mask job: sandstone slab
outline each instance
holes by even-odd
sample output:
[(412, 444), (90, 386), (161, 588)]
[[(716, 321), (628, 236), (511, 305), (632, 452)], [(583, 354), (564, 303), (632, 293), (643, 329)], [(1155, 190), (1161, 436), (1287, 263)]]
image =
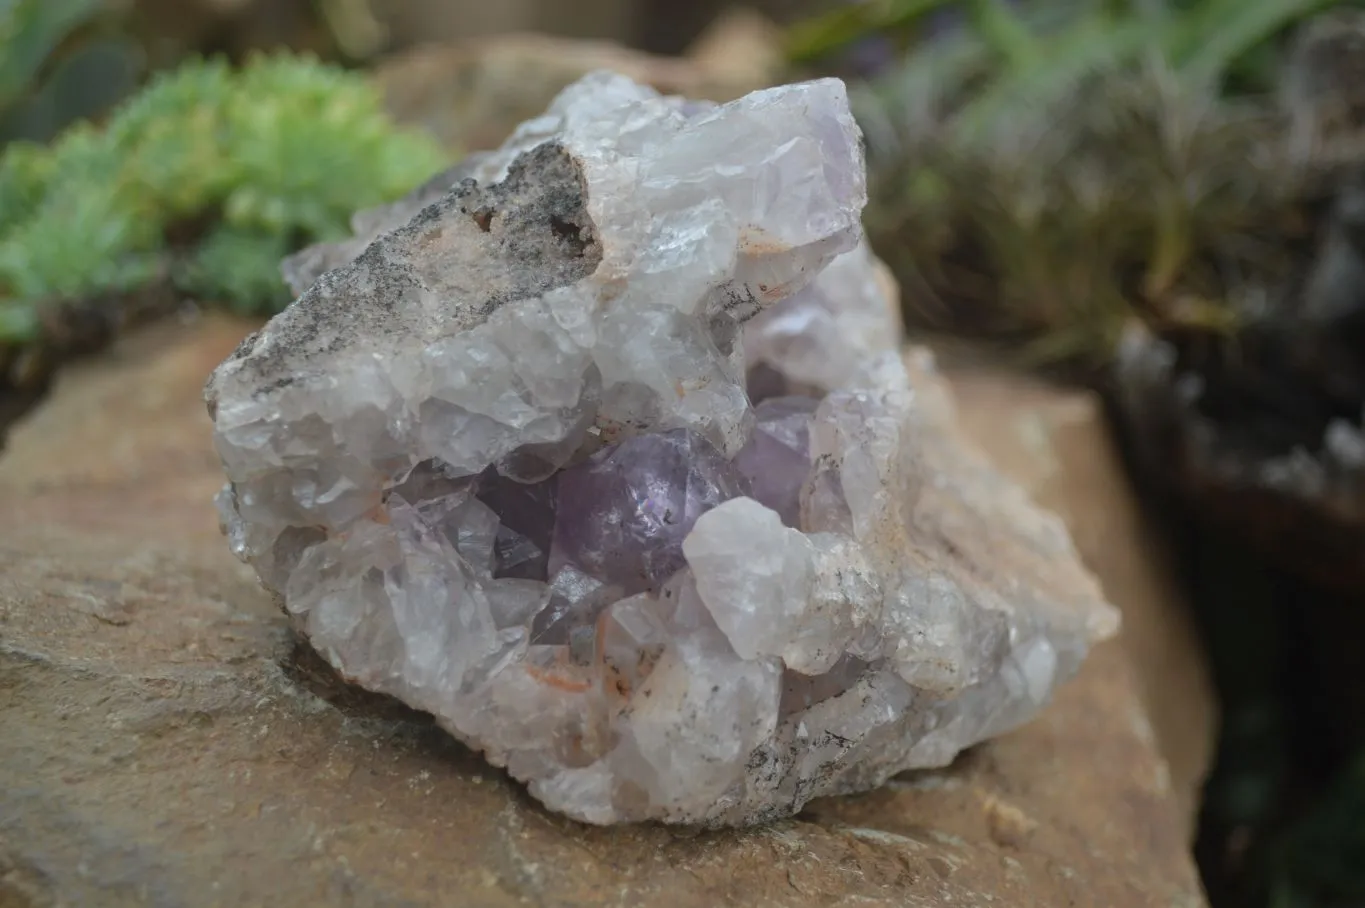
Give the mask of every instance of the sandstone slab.
[(375, 68), (375, 79), (385, 95), (389, 111), (402, 122), (425, 127), (447, 145), (468, 151), (497, 147), (519, 122), (539, 114), (562, 89), (594, 70), (608, 69), (669, 94), (725, 102), (778, 81), (783, 65), (779, 29), (757, 13), (738, 10), (717, 20), (682, 57), (650, 54), (607, 41), (578, 39), (534, 32), (509, 32), (456, 43), (423, 43), (390, 57)]
[[(223, 546), (209, 501), (221, 477), (198, 395), (203, 378), (247, 333), (248, 325), (214, 320), (144, 333), (62, 376), (52, 397), (16, 429), (0, 464), (0, 814), (0, 905), (313, 905), (930, 905), (947, 904), (1197, 906), (1204, 903), (1185, 843), (1188, 830), (1175, 777), (1158, 744), (1152, 702), (1129, 651), (1119, 642), (1102, 645), (1038, 721), (966, 754), (947, 770), (904, 776), (867, 795), (816, 801), (797, 818), (752, 830), (693, 835), (660, 827), (588, 828), (543, 812), (515, 784), (448, 739), (426, 717), (346, 687), (296, 645), (284, 618)], [(1087, 555), (1084, 500), (1061, 509)], [(1131, 626), (1153, 603), (1114, 592)], [(1124, 580), (1103, 559), (1091, 564), (1109, 587)], [(1026, 474), (1029, 466), (1005, 461), (1006, 472)]]
[(1213, 684), (1201, 652), (1189, 605), (1154, 527), (1142, 513), (1127, 482), (1097, 394), (1062, 388), (984, 364), (957, 363), (948, 367), (965, 429), (1036, 502), (1063, 516), (1084, 559), (1103, 579), (1106, 593), (1125, 615), (1120, 642), (1137, 668), (1143, 697), (1159, 749), (1169, 764), (1171, 786), (1193, 840), (1204, 778), (1212, 763), (1217, 729), (1217, 713)]

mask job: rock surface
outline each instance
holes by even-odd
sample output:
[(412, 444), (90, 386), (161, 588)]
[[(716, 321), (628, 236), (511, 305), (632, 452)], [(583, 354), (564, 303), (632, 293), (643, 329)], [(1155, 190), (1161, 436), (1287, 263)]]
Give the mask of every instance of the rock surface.
[[(448, 739), (424, 717), (342, 685), (295, 643), (284, 616), (225, 550), (206, 500), (221, 479), (198, 394), (201, 380), (249, 329), (238, 323), (217, 321), (142, 334), (61, 376), (53, 396), (18, 427), (0, 465), (0, 784), (0, 903), (17, 906), (315, 904), (386, 906), (626, 906), (665, 901), (680, 908), (860, 905), (1201, 906), (1204, 902), (1184, 843), (1189, 827), (1171, 785), (1183, 783), (1159, 753), (1151, 727), (1171, 720), (1151, 711), (1143, 685), (1173, 664), (1136, 664), (1118, 643), (1103, 644), (1036, 722), (967, 753), (949, 769), (905, 776), (869, 795), (816, 801), (800, 817), (751, 831), (688, 835), (657, 827), (587, 828), (543, 812), (512, 782)], [(1097, 456), (1039, 418), (1037, 444), (1000, 444), (1001, 432), (981, 435), (1006, 469), (1062, 512), (1132, 627), (1160, 623), (1161, 601), (1131, 591), (1161, 588), (1141, 559), (1108, 546), (1123, 539), (1123, 500), (1049, 471), (1048, 443), (1064, 449), (1062, 464), (1083, 463)], [(967, 428), (1023, 423), (1043, 404), (1015, 396), (1007, 379), (972, 395)]]
[[(662, 96), (619, 75), (595, 73), (574, 84), (429, 205), (426, 188), (374, 220), (401, 221), (362, 249), (323, 246), (326, 272), (305, 251), (285, 267), (300, 296), (214, 370), (205, 392), (228, 482), (217, 500), (233, 552), (254, 568), (320, 654), (347, 678), (427, 712), (558, 812), (595, 824), (653, 819), (710, 826), (760, 823), (797, 812), (813, 797), (875, 788), (899, 770), (945, 766), (963, 748), (1026, 723), (1077, 669), (1091, 644), (1116, 632), (1117, 615), (1079, 560), (1064, 527), (965, 445), (927, 350), (903, 357), (879, 265), (860, 240), (865, 189), (860, 137), (841, 82), (826, 79), (757, 92), (723, 106)], [(754, 367), (786, 397), (810, 395), (787, 444), (774, 444), (777, 424), (746, 377)]]
[(1123, 612), (1124, 625), (1119, 641), (1139, 670), (1140, 688), (1160, 751), (1168, 763), (1173, 797), (1180, 806), (1190, 841), (1194, 837), (1205, 776), (1213, 761), (1218, 719), (1212, 680), (1204, 661), (1188, 601), (1156, 529), (1141, 511), (1129, 485), (1100, 400), (1094, 393), (1060, 388), (973, 358), (945, 355), (945, 372), (951, 380), (964, 430), (1038, 502), (1064, 518), (1085, 561), (1103, 578), (1106, 593)]
[(576, 39), (541, 33), (507, 31), (454, 44), (423, 43), (380, 62), (373, 73), (393, 115), (406, 124), (424, 126), (448, 146), (463, 151), (495, 148), (524, 119), (540, 114), (561, 90), (594, 70), (608, 69), (665, 93), (725, 102), (777, 82), (783, 67), (780, 30), (760, 14), (739, 9), (716, 20), (683, 57), (653, 55), (606, 41)]

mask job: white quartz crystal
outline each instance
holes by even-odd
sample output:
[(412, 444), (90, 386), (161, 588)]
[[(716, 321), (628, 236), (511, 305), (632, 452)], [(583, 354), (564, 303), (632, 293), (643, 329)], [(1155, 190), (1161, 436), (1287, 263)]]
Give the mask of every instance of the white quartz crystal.
[[(725, 502), (700, 517), (681, 547), (704, 604), (736, 653), (746, 660), (779, 657), (788, 669), (806, 674), (819, 674), (831, 667), (833, 661), (819, 653), (809, 654), (795, 644), (795, 637), (811, 622), (806, 613), (814, 608), (815, 548), (810, 538), (800, 531), (783, 525), (777, 513), (748, 497), (738, 497)], [(829, 647), (835, 656), (842, 655), (847, 639)]]
[(1029, 720), (1117, 622), (1058, 519), (1036, 508), (959, 437), (951, 404), (926, 352), (903, 353), (893, 284), (861, 238), (865, 187), (861, 137), (837, 79), (763, 90), (724, 106), (665, 98), (622, 77), (600, 72), (577, 82), (498, 150), (461, 163), (390, 207), (356, 215), (354, 240), (306, 250), (283, 265), (299, 298), (216, 369), (205, 391), (228, 484), (217, 500), (232, 551), (253, 566), (315, 648), (348, 679), (432, 713), (445, 728), (522, 781), (550, 808), (595, 824), (645, 820), (734, 826), (792, 814), (812, 797), (866, 789), (907, 768), (945, 765), (963, 748)]

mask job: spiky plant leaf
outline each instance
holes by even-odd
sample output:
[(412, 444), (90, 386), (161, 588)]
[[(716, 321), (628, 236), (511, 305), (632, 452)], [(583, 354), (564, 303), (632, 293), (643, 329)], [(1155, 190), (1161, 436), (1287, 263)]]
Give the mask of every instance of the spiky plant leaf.
[(1223, 78), (1233, 63), (1295, 23), (1337, 5), (1338, 0), (1205, 0), (1172, 21), (1163, 50), (1187, 79), (1215, 81)]
[(838, 7), (824, 15), (793, 24), (786, 36), (786, 54), (795, 63), (815, 62), (870, 34), (896, 31), (914, 27), (924, 17), (938, 9), (952, 6), (956, 0), (867, 0)]
[(53, 49), (72, 31), (95, 16), (100, 10), (102, 0), (0, 0), (0, 110), (7, 108), (26, 90)]

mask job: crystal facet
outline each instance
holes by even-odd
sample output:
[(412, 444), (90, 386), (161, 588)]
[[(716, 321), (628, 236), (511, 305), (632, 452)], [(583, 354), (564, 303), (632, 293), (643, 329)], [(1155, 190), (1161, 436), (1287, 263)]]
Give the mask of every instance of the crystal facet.
[(824, 80), (761, 91), (724, 106), (665, 97), (621, 77), (599, 72), (574, 84), (498, 149), (446, 171), (397, 204), (355, 216), (356, 239), (303, 252), (284, 265), (299, 298), (217, 367), (205, 391), (228, 484), (216, 501), (232, 552), (253, 566), (315, 649), (350, 680), (419, 708), (521, 781), (548, 807), (593, 824), (647, 820), (731, 826), (791, 815), (812, 797), (866, 789), (907, 768), (943, 765), (963, 748), (1028, 720), (1117, 622), (1057, 518), (1039, 510), (960, 439), (950, 399), (923, 350), (902, 355), (894, 287), (861, 238), (865, 195), (861, 140), (840, 81)]
[(819, 402), (812, 398), (792, 396), (765, 399), (755, 407), (755, 428), (749, 441), (735, 458), (735, 465), (749, 483), (751, 497), (776, 511), (788, 527), (799, 527), (801, 489), (811, 469), (809, 430), (811, 418)]
[(569, 565), (632, 593), (653, 589), (684, 566), (683, 542), (700, 516), (722, 502), (748, 492), (743, 475), (706, 440), (686, 429), (634, 436), (559, 474), (559, 506), (550, 558), (551, 571)]

